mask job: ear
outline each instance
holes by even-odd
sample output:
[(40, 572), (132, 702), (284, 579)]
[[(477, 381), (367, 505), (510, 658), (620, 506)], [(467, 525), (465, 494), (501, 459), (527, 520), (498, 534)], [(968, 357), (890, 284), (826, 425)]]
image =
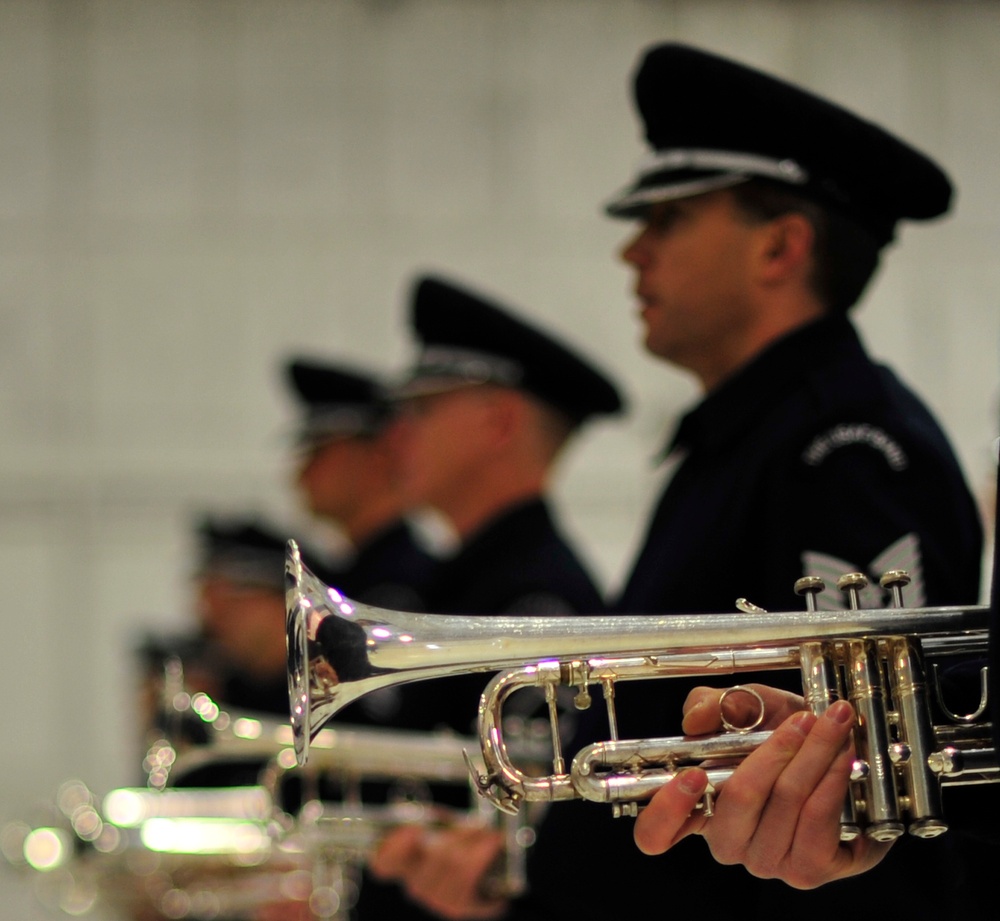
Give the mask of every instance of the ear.
[(526, 409), (524, 398), (517, 391), (504, 388), (497, 388), (489, 395), (488, 410), (489, 432), (496, 446), (509, 443), (523, 427)]
[(811, 268), (815, 237), (815, 231), (810, 221), (801, 213), (791, 212), (773, 219), (761, 227), (761, 239), (758, 262), (761, 280), (766, 283), (780, 283), (796, 277), (805, 278)]

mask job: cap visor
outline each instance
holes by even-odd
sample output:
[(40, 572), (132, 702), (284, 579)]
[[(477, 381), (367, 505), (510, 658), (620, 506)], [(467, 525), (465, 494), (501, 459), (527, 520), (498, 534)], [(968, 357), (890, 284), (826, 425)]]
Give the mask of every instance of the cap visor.
[(673, 181), (667, 180), (661, 183), (649, 184), (636, 183), (621, 192), (605, 205), (605, 212), (611, 217), (623, 219), (638, 219), (644, 217), (650, 208), (658, 203), (682, 199), (734, 186), (747, 181), (751, 177), (741, 173), (725, 173)]
[(418, 375), (406, 379), (398, 384), (390, 386), (387, 390), (387, 398), (393, 402), (397, 402), (419, 397), (445, 393), (483, 383), (458, 376), (436, 375), (422, 376)]

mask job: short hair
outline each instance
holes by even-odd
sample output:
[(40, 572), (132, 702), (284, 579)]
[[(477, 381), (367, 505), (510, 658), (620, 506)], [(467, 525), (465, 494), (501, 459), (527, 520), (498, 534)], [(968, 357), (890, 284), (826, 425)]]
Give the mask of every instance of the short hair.
[(797, 194), (786, 186), (760, 179), (753, 179), (730, 188), (736, 205), (750, 220), (765, 222), (788, 213), (800, 213), (811, 223), (815, 233), (814, 266), (810, 281), (814, 293), (829, 313), (845, 313), (858, 301), (878, 267), (881, 247), (874, 237), (855, 222), (831, 208)]

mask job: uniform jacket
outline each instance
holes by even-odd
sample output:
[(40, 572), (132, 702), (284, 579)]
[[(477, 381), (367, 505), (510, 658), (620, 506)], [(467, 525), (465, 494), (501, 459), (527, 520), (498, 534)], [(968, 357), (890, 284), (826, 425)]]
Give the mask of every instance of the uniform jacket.
[[(583, 565), (559, 531), (546, 502), (534, 498), (505, 511), (474, 533), (454, 556), (440, 564), (426, 597), (428, 611), (436, 614), (511, 615), (557, 615), (597, 613), (603, 609), (602, 598)], [(413, 728), (430, 729), (446, 726), (464, 734), (475, 732), (479, 697), (490, 675), (482, 673), (404, 686), (402, 724)]]
[(359, 548), (352, 562), (341, 574), (339, 588), (353, 599), (393, 610), (420, 611), (425, 607), (424, 595), (437, 562), (433, 556), (420, 546), (407, 522), (401, 519), (376, 534)]
[[(603, 608), (602, 598), (583, 565), (559, 531), (547, 504), (539, 497), (510, 508), (488, 522), (466, 540), (457, 554), (439, 565), (425, 598), (428, 612), (437, 614), (520, 615), (595, 613)], [(479, 700), (490, 674), (478, 674), (413, 683), (395, 689), (398, 708), (391, 717), (392, 725), (413, 729), (432, 730), (450, 729), (461, 734), (474, 734)], [(360, 921), (396, 918), (412, 920), (437, 918), (406, 900), (398, 888), (365, 877), (356, 914)], [(519, 692), (514, 698), (531, 692)]]
[[(977, 602), (983, 540), (977, 510), (944, 434), (922, 403), (887, 369), (870, 361), (849, 321), (836, 316), (787, 335), (704, 399), (680, 424), (669, 446), (678, 465), (652, 516), (644, 544), (615, 608), (622, 613), (734, 612), (740, 596), (772, 611), (804, 609), (792, 586), (804, 574), (819, 574), (831, 585), (845, 571), (864, 570), (875, 582), (884, 569), (907, 568), (915, 580), (903, 599), (910, 606)], [(634, 917), (650, 903), (684, 916), (737, 912), (741, 918), (842, 918), (851, 905), (872, 916), (911, 912), (915, 916), (957, 917), (958, 906), (976, 905), (971, 863), (956, 836), (899, 842), (879, 869), (808, 893), (752, 878), (743, 868), (716, 865), (701, 839), (689, 838), (662, 858), (647, 858), (633, 845), (631, 820), (610, 818), (610, 807), (587, 802), (553, 805), (541, 829), (530, 867), (531, 894), (510, 913), (517, 920), (574, 918), (582, 908), (599, 917)], [(773, 676), (719, 676), (714, 680), (622, 683), (616, 693), (622, 738), (679, 734), (680, 705), (693, 684), (728, 685), (755, 679), (776, 683)], [(592, 883), (580, 880), (580, 850), (585, 847), (600, 863)], [(578, 741), (600, 737), (607, 729), (588, 720)], [(823, 607), (844, 604), (835, 589), (823, 596)], [(864, 598), (867, 607), (882, 604), (881, 589)]]

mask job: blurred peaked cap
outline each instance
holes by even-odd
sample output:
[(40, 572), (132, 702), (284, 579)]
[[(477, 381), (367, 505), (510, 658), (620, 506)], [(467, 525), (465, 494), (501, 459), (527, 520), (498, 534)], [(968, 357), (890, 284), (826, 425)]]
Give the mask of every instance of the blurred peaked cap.
[(652, 152), (633, 182), (605, 207), (610, 216), (638, 218), (654, 203), (730, 186), (751, 178), (762, 178), (791, 186), (804, 197), (837, 210), (861, 225), (882, 245), (892, 239), (895, 223), (901, 219), (929, 219), (947, 212), (953, 189), (947, 175), (929, 158), (880, 127), (827, 100), (748, 66), (681, 44), (661, 44), (646, 51), (635, 77), (635, 99)]
[(198, 559), (196, 576), (200, 578), (217, 575), (243, 586), (256, 587), (283, 593), (287, 537), (256, 518), (230, 519), (207, 516), (197, 525)]
[(522, 390), (563, 412), (577, 425), (591, 416), (620, 413), (624, 403), (614, 382), (585, 358), (507, 308), (441, 278), (425, 276), (418, 279), (413, 290), (411, 322), (422, 347), (407, 382), (396, 393), (401, 398), (467, 384), (490, 383)]
[(299, 446), (307, 449), (317, 447), (326, 441), (340, 437), (375, 434), (382, 428), (388, 416), (389, 408), (383, 385), (376, 377), (351, 367), (321, 362), (298, 357), (288, 362), (287, 371), (289, 382), (303, 408), (297, 439)]

